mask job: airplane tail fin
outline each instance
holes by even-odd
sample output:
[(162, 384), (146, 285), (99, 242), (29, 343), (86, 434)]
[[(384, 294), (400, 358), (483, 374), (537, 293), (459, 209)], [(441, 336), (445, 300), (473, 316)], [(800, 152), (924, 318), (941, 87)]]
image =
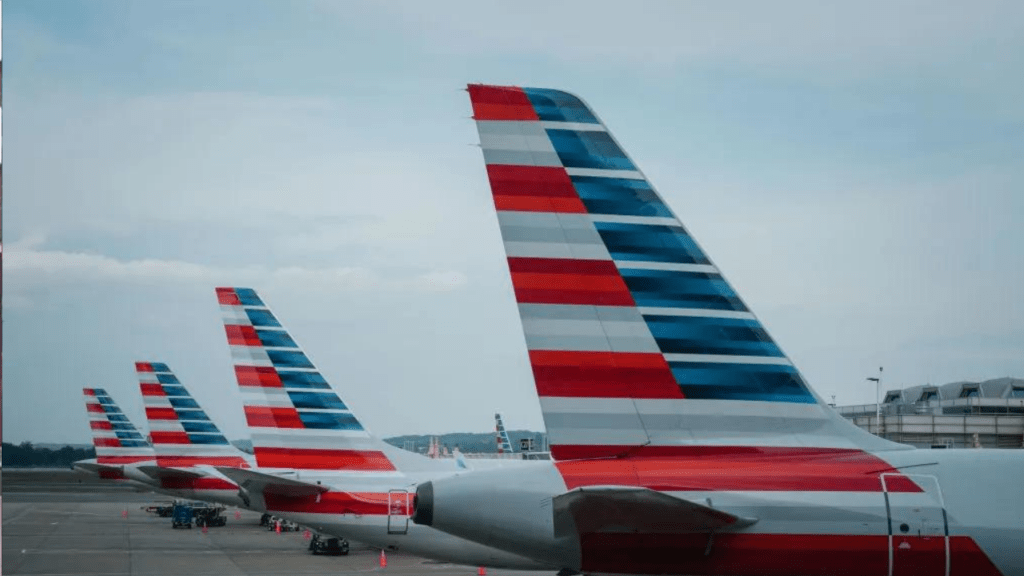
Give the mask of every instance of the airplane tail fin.
[(469, 91), (535, 381), (554, 458), (560, 460), (624, 455), (645, 452), (667, 453), (679, 447), (740, 447), (890, 449), (901, 447), (860, 430), (842, 418), (814, 393), (788, 358), (590, 107), (574, 95), (557, 90), (470, 84)]
[(512, 453), (513, 451), (509, 437), (505, 429), (500, 413), (495, 413), (496, 439), (499, 454), (508, 453)]
[(397, 470), (393, 461), (395, 449), (369, 434), (360, 422), (270, 311), (253, 289), (224, 287), (216, 289), (235, 368), (237, 382), (243, 397), (245, 415), (251, 434), (258, 467), (367, 472), (389, 472)]
[(165, 467), (190, 467), (201, 465), (248, 467), (244, 452), (231, 445), (165, 363), (157, 362), (136, 362), (135, 366), (145, 407), (158, 466)]
[(150, 462), (154, 460), (154, 453), (152, 448), (103, 388), (83, 388), (85, 403), (96, 452), (96, 463), (100, 465), (121, 465), (142, 462)]

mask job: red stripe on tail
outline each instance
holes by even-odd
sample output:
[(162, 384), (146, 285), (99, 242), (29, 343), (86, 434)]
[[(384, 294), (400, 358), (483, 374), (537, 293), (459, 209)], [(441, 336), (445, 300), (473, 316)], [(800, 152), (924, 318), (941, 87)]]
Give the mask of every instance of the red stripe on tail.
[(235, 370), (236, 376), (239, 386), (275, 387), (278, 388), (284, 387), (275, 369), (271, 367), (235, 366)]
[(254, 406), (245, 406), (244, 410), (247, 422), (250, 427), (293, 428), (305, 428), (297, 411), (293, 408), (278, 408)]
[(215, 289), (218, 299), (219, 304), (224, 305), (236, 305), (240, 307), (241, 303), (234, 289), (230, 288), (219, 287)]
[(497, 210), (541, 212), (581, 213), (587, 212), (564, 168), (558, 167), (541, 167), (506, 165), (488, 165), (487, 169), (495, 204)]
[(529, 352), (537, 390), (539, 396), (605, 398), (679, 399), (684, 397), (663, 355), (656, 353), (545, 351), (534, 350)]
[(333, 450), (321, 449), (275, 448), (256, 447), (254, 450), (259, 467), (331, 470), (376, 471), (392, 471), (396, 470), (388, 458), (381, 451)]
[(538, 116), (528, 97), (522, 89), (517, 87), (503, 87), (476, 85), (469, 85), (468, 89), (474, 111), (474, 120), (539, 120)]
[(635, 301), (613, 261), (607, 260), (591, 260), (509, 257), (508, 262), (517, 301), (522, 303), (624, 306), (635, 306)]
[[(882, 492), (881, 474), (898, 472), (885, 461), (871, 454), (854, 449), (712, 446), (557, 446), (552, 446), (552, 456), (569, 489), (582, 486), (605, 485), (639, 486), (661, 491), (747, 490), (754, 491), (825, 491)], [(889, 492), (922, 492), (921, 488), (905, 477), (886, 477)], [(579, 457), (595, 459), (585, 460), (571, 460)]]

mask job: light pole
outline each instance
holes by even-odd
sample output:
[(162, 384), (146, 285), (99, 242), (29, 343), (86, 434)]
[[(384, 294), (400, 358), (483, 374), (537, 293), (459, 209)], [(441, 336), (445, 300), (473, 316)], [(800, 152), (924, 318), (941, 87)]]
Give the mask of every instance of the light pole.
[(880, 436), (881, 426), (881, 422), (880, 418), (881, 414), (880, 405), (880, 386), (883, 368), (879, 367), (879, 377), (869, 377), (865, 379), (868, 381), (872, 381), (876, 383), (876, 429), (875, 434)]

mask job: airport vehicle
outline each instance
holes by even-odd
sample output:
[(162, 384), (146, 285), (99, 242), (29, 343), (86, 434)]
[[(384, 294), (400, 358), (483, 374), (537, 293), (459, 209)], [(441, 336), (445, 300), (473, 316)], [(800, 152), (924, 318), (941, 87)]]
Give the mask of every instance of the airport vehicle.
[(349, 552), (349, 543), (347, 540), (334, 537), (323, 538), (318, 534), (314, 534), (311, 540), (309, 547), (310, 551), (315, 555), (347, 555)]
[[(248, 288), (216, 288), (258, 468), (254, 470), (225, 467), (216, 468), (239, 485), (246, 504), (330, 535), (362, 542), (381, 549), (399, 549), (420, 556), (467, 565), (530, 569), (547, 568), (546, 564), (409, 523), (411, 492), (420, 481), (454, 473), (467, 463), (462, 459), (433, 459), (396, 448), (370, 434), (254, 291)], [(512, 468), (522, 460), (473, 461), (472, 467), (501, 466)]]
[(140, 466), (140, 470), (154, 479), (164, 489), (184, 497), (216, 502), (232, 506), (245, 506), (238, 494), (238, 486), (218, 472), (213, 466), (251, 467), (255, 465), (252, 456), (231, 445), (222, 433), (171, 370), (165, 362), (135, 362), (136, 371), (150, 429), (156, 464)]
[(818, 397), (594, 112), (578, 97), (558, 90), (472, 85), (469, 90), (534, 377), (554, 461), (516, 470), (477, 471), (424, 482), (417, 488), (413, 522), (549, 563), (563, 570), (592, 574), (817, 575), (1024, 575), (1024, 452), (1017, 450), (921, 450), (883, 440), (850, 424)]
[(194, 510), (191, 503), (180, 502), (173, 505), (172, 518), (172, 528), (182, 528), (182, 527), (191, 529), (194, 515)]
[(153, 513), (160, 517), (170, 517), (173, 512), (174, 503), (166, 503), (162, 504), (159, 504), (141, 507), (142, 510), (148, 513)]
[(227, 522), (227, 518), (223, 514), (225, 507), (218, 505), (210, 505), (205, 503), (201, 506), (193, 506), (196, 526), (201, 527), (205, 526), (212, 527), (216, 527), (225, 526)]

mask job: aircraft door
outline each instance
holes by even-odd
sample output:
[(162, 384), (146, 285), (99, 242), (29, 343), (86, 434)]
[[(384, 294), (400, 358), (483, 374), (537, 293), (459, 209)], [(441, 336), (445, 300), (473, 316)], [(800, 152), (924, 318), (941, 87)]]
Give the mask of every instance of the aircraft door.
[[(937, 478), (929, 475), (897, 474), (882, 474), (882, 484), (885, 491), (889, 518), (889, 576), (949, 576), (949, 550), (948, 528), (942, 495)], [(908, 486), (908, 479), (922, 490), (911, 492), (899, 489)]]
[(410, 514), (409, 497), (408, 491), (401, 489), (393, 489), (388, 491), (388, 511), (387, 534), (407, 534), (408, 528)]

